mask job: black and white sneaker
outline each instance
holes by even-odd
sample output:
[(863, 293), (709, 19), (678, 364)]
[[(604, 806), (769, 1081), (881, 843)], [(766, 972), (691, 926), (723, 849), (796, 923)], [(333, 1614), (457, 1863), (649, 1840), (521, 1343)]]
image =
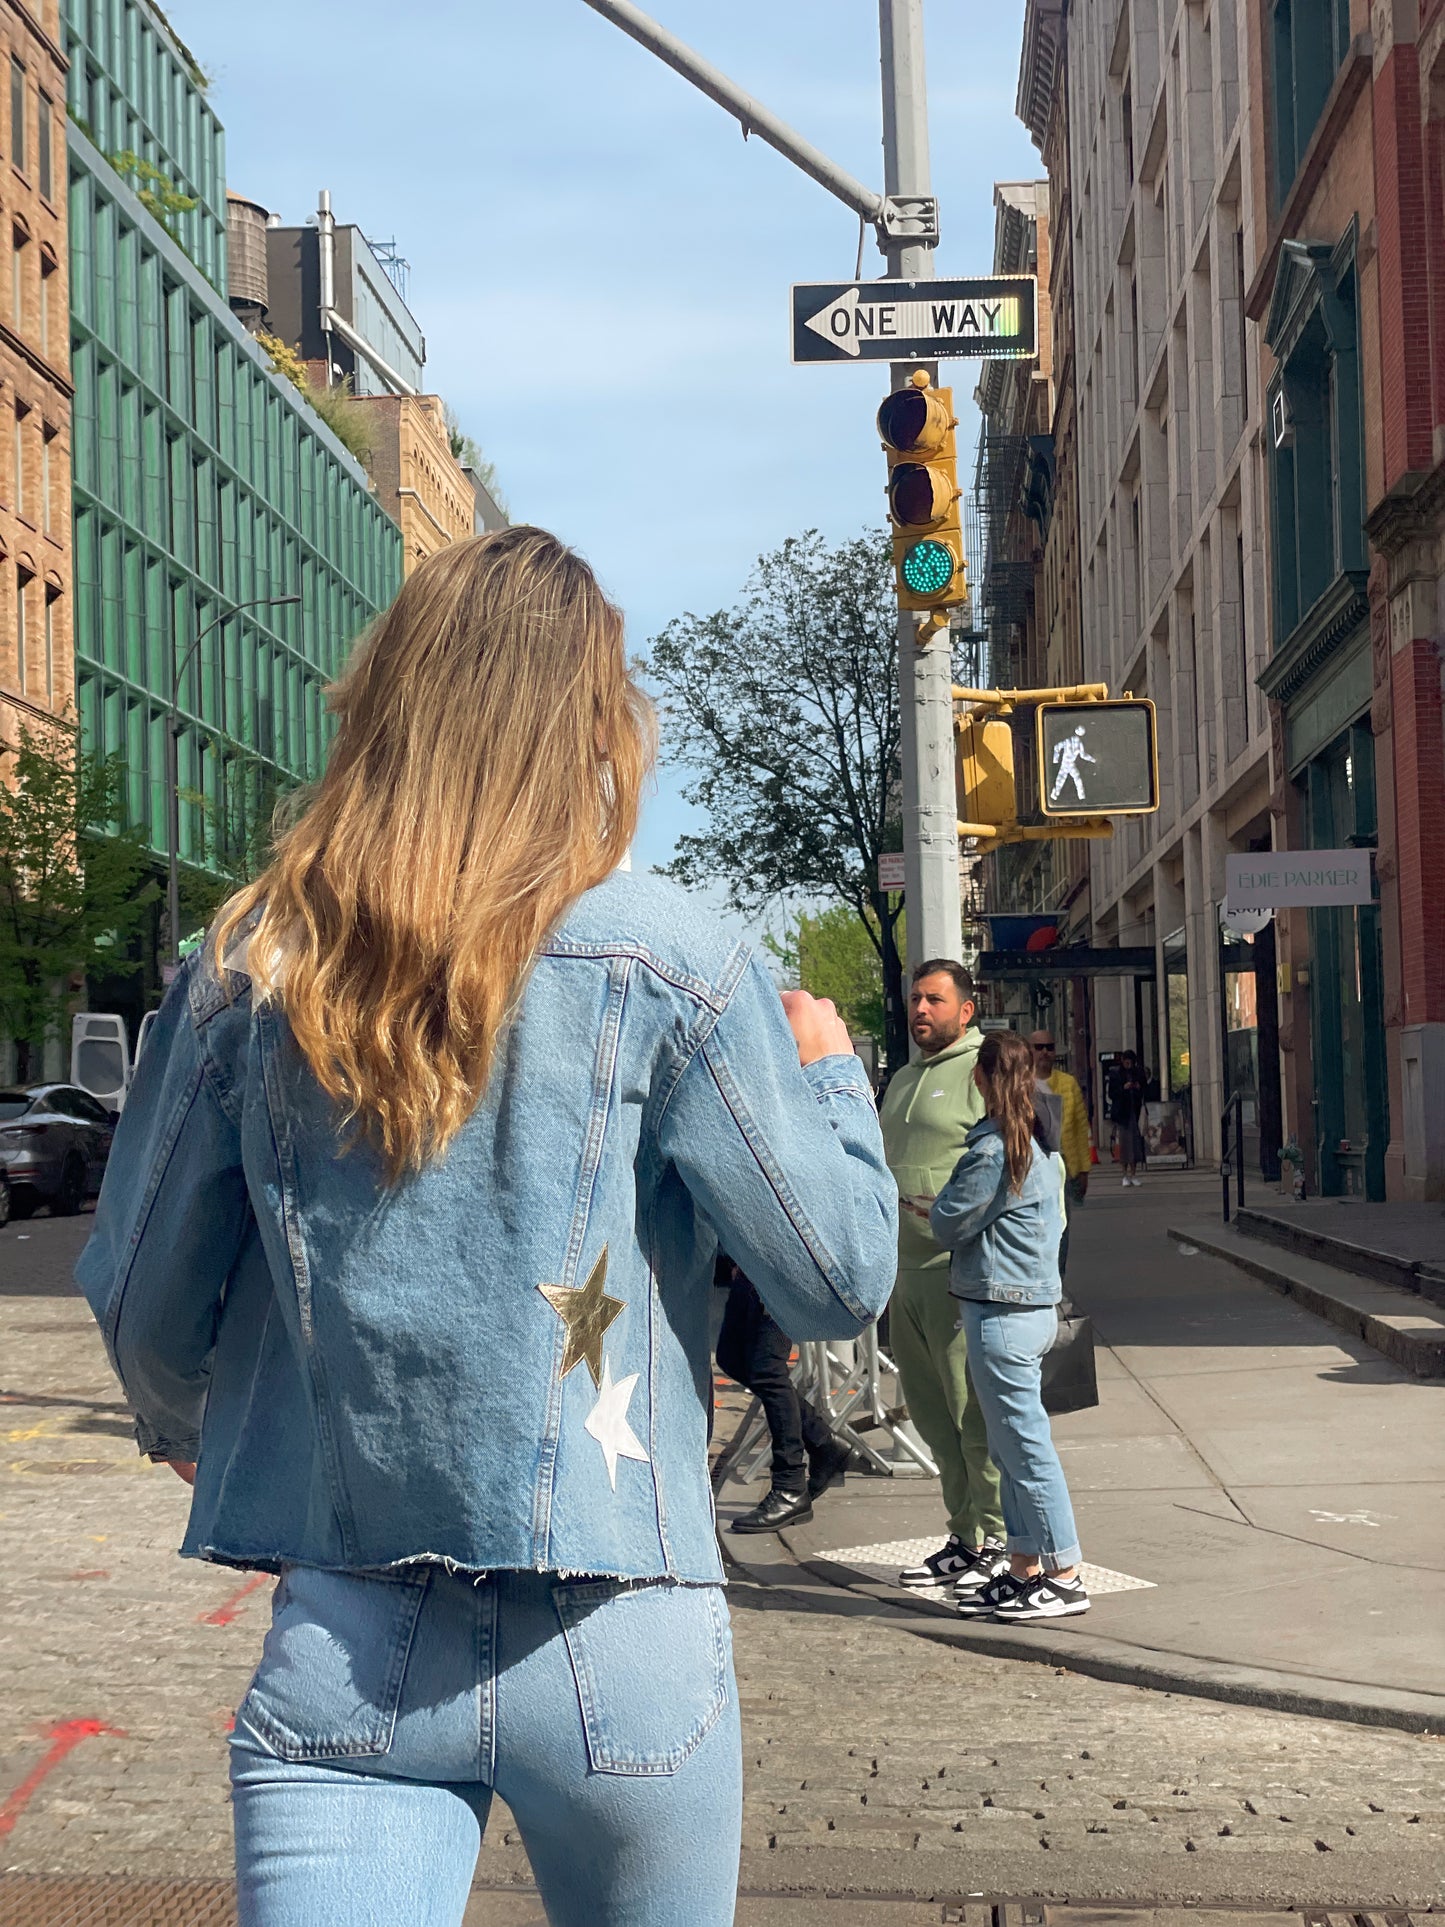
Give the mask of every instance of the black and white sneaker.
[(1030, 1582), (1013, 1578), (1005, 1564), (1004, 1569), (975, 1591), (958, 1594), (955, 1599), (954, 1610), (960, 1616), (966, 1618), (985, 1618), (995, 1615), (1001, 1606)]
[(947, 1586), (969, 1569), (976, 1556), (975, 1549), (967, 1546), (955, 1535), (950, 1535), (945, 1544), (914, 1566), (903, 1569), (898, 1576), (898, 1583), (905, 1587), (921, 1588)]
[(992, 1616), (1000, 1623), (1018, 1623), (1080, 1615), (1089, 1610), (1091, 1602), (1082, 1582), (1078, 1579), (1062, 1580), (1049, 1574), (1041, 1574), (1022, 1583), (1010, 1597), (1000, 1601)]
[(1008, 1568), (1007, 1550), (996, 1540), (986, 1540), (981, 1546), (969, 1551), (969, 1565), (953, 1582), (954, 1597), (959, 1598), (979, 1591)]

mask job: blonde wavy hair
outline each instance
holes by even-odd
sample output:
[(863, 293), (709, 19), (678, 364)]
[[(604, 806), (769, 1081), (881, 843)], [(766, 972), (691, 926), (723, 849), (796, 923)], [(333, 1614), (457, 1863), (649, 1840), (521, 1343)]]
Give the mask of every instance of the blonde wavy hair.
[(630, 845), (655, 747), (654, 712), (627, 672), (621, 617), (578, 555), (540, 528), (519, 526), (455, 543), (422, 562), (358, 648), (327, 699), (340, 721), (325, 772), (303, 813), (280, 835), (270, 867), (226, 903), (212, 932), (212, 957), (225, 960), (254, 912), (245, 965), (257, 996), (277, 999), (319, 1084), (378, 1147), (392, 1182), (441, 1154), (483, 1096), (499, 1040), (539, 948), (578, 897), (616, 868)]

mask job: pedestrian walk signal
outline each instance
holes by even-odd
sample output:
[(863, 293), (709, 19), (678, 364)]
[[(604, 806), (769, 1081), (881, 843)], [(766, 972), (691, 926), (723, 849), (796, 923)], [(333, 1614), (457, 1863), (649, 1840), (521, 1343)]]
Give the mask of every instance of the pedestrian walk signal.
[(1102, 816), (1150, 813), (1158, 809), (1159, 795), (1155, 709), (1151, 700), (1129, 699), (1040, 705), (1037, 711), (1037, 738), (1041, 812), (1047, 817)]
[(893, 554), (899, 607), (910, 611), (950, 607), (966, 599), (967, 591), (959, 512), (952, 390), (931, 388), (926, 371), (917, 370), (907, 385), (889, 395), (878, 410), (877, 427), (889, 463), (888, 504), (893, 531)]

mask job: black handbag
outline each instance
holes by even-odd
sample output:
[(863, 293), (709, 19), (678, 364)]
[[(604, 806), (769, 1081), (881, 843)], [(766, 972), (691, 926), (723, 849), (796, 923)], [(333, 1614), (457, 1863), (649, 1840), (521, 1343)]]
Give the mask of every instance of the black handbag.
[(1058, 1305), (1058, 1325), (1054, 1342), (1042, 1359), (1042, 1397), (1045, 1410), (1052, 1415), (1060, 1415), (1097, 1406), (1099, 1402), (1096, 1371), (1094, 1333), (1091, 1318), (1077, 1312), (1066, 1298)]

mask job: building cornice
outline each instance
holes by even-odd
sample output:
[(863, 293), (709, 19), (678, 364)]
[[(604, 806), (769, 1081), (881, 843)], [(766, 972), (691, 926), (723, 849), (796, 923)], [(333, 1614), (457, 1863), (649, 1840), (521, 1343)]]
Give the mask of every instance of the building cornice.
[(1432, 470), (1409, 472), (1402, 476), (1367, 516), (1364, 526), (1373, 547), (1386, 558), (1392, 558), (1411, 543), (1438, 534), (1445, 517), (1445, 459)]
[(1053, 100), (1059, 84), (1062, 57), (1066, 0), (1027, 0), (1016, 101), (1016, 114), (1027, 129), (1036, 146), (1042, 151), (1047, 135)]
[(1369, 621), (1368, 570), (1342, 570), (1286, 638), (1256, 679), (1265, 696), (1284, 703), (1294, 699), (1329, 661)]
[(7, 322), (0, 320), (0, 343), (29, 364), (43, 379), (69, 399), (73, 399), (74, 389), (71, 379), (55, 368)]
[(1270, 299), (1283, 241), (1297, 231), (1304, 213), (1336, 148), (1345, 124), (1361, 93), (1373, 77), (1373, 42), (1368, 32), (1355, 37), (1334, 81), (1317, 126), (1269, 236), (1258, 271), (1245, 299), (1246, 316), (1259, 323)]

